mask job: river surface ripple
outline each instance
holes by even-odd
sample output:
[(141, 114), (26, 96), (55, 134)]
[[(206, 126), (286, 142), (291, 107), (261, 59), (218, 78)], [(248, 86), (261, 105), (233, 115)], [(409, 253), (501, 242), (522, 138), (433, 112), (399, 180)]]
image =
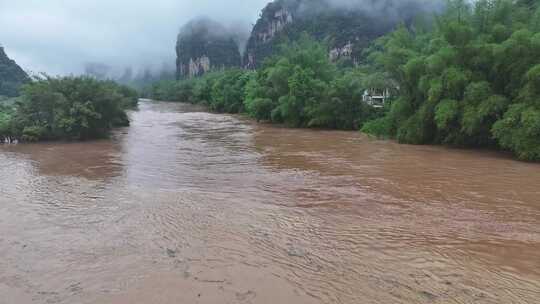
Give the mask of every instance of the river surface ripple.
[(296, 130), (257, 124), (238, 116), (212, 114), (194, 106), (177, 103), (143, 103), (131, 114), (132, 127), (117, 130), (111, 140), (80, 143), (25, 144), (0, 147), (0, 303), (82, 303), (86, 304), (187, 303), (540, 303), (540, 165), (515, 161), (500, 153), (404, 145), (370, 139), (356, 132)]

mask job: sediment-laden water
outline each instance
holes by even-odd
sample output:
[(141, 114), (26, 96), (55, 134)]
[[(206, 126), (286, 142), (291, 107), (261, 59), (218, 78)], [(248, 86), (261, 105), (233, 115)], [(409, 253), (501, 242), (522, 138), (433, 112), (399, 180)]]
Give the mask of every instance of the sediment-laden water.
[(372, 140), (356, 132), (296, 130), (257, 124), (237, 116), (211, 114), (188, 104), (142, 103), (139, 111), (131, 113), (132, 127), (118, 130), (111, 140), (80, 143), (51, 143), (0, 146), (0, 303), (109, 303), (113, 304), (150, 303), (540, 303), (540, 165), (515, 161), (503, 154), (432, 147), (399, 145), (392, 142)]

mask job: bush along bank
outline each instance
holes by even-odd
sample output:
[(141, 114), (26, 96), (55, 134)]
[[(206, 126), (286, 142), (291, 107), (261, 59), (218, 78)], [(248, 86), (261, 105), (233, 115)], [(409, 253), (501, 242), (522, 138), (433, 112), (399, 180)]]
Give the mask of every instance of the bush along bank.
[(111, 81), (100, 81), (87, 77), (63, 77), (59, 78), (45, 77), (31, 82), (22, 88), (22, 95), (12, 104), (0, 105), (0, 139), (27, 141), (56, 140), (85, 140), (106, 137), (114, 127), (130, 125), (126, 111), (137, 106), (138, 98), (137, 92), (127, 87), (119, 85)]

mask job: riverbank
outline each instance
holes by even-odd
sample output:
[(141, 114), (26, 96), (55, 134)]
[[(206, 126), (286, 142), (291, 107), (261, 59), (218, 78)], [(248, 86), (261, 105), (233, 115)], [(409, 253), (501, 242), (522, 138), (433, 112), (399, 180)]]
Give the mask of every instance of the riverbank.
[[(327, 128), (297, 128), (291, 127), (283, 123), (276, 123), (269, 121), (258, 121), (247, 113), (222, 113), (218, 111), (212, 111), (207, 105), (201, 104), (197, 104), (185, 103), (177, 101), (171, 101), (147, 99), (141, 99), (141, 101), (148, 103), (153, 103), (157, 104), (162, 103), (188, 104), (198, 111), (202, 111), (218, 115), (229, 115), (245, 122), (263, 127), (275, 128), (276, 130), (283, 129), (312, 131), (315, 132), (332, 132), (357, 133), (375, 143), (378, 142), (388, 142), (396, 144), (399, 144), (397, 140), (388, 137), (384, 138), (365, 133), (360, 130), (342, 130)], [(516, 160), (515, 156), (510, 152), (487, 147), (480, 147), (476, 148), (448, 145), (418, 145), (400, 144), (406, 146), (432, 148), (438, 151), (438, 149), (451, 151), (453, 150), (465, 153), (469, 153), (492, 156), (502, 159), (510, 159)], [(521, 161), (523, 162), (533, 164), (538, 164), (538, 162), (533, 162)]]

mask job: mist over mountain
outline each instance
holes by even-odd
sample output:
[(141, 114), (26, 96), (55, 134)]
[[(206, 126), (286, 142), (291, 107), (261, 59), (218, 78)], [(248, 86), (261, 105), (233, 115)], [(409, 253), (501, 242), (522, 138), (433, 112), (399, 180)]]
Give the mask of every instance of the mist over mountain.
[(401, 23), (410, 23), (417, 15), (440, 11), (443, 7), (443, 1), (411, 0), (308, 0), (276, 0), (268, 3), (261, 11), (258, 19), (248, 36), (245, 26), (230, 27), (208, 17), (196, 18), (184, 25), (178, 36), (176, 49), (177, 61), (177, 78), (199, 76), (211, 70), (229, 67), (257, 68), (268, 57), (274, 54), (280, 44), (296, 40), (305, 33), (329, 44), (330, 50), (329, 55), (334, 61), (341, 60), (350, 64), (360, 63), (363, 49), (375, 39), (389, 32)]
[(241, 65), (240, 46), (242, 43), (240, 34), (209, 18), (203, 17), (192, 20), (184, 25), (180, 31), (178, 37), (176, 49), (177, 55), (177, 78), (199, 76), (211, 70), (230, 67), (238, 67)]
[[(150, 73), (155, 77), (165, 71), (169, 72), (178, 69), (178, 34), (181, 27), (198, 16), (203, 16), (219, 25), (217, 29), (211, 26), (208, 32), (215, 36), (223, 33), (226, 37), (218, 46), (232, 38), (237, 46), (242, 60), (241, 66), (255, 67), (283, 41), (296, 39), (304, 30), (318, 39), (329, 39), (332, 43), (334, 58), (350, 57), (356, 61), (357, 55), (368, 42), (386, 32), (398, 22), (420, 12), (437, 10), (443, 1), (408, 0), (277, 0), (270, 3), (266, 0), (253, 0), (248, 2), (241, 0), (220, 1), (212, 0), (189, 1), (161, 0), (150, 2), (136, 2), (124, 0), (67, 1), (57, 0), (40, 1), (36, 0), (22, 1), (0, 1), (0, 36), (11, 57), (26, 70), (34, 72), (44, 72), (51, 75), (86, 74), (97, 72), (88, 69), (88, 65), (108, 66), (107, 77), (118, 79), (124, 76), (125, 69), (131, 69), (133, 77)], [(202, 56), (184, 50), (180, 55), (198, 58)], [(232, 44), (228, 43), (226, 49), (232, 51)], [(238, 58), (234, 58), (235, 66)], [(234, 64), (226, 62), (226, 66)]]
[(401, 23), (411, 22), (417, 15), (438, 11), (443, 8), (443, 1), (411, 0), (354, 0), (350, 1), (340, 0), (275, 0), (267, 5), (262, 11), (261, 15), (254, 27), (248, 43), (244, 61), (246, 68), (257, 68), (265, 58), (271, 55), (276, 51), (279, 44), (296, 39), (305, 32), (320, 40), (326, 40), (331, 48), (330, 55), (334, 60), (342, 59), (357, 62), (361, 59), (361, 52), (371, 41), (387, 33)]
[(133, 71), (160, 70), (165, 61), (174, 71), (176, 58), (175, 49), (177, 35), (181, 26), (197, 16), (207, 16), (223, 24), (240, 26), (243, 32), (250, 32), (251, 24), (256, 21), (258, 13), (268, 0), (231, 0), (227, 1), (207, 0), (188, 1), (184, 0), (131, 1), (125, 0), (102, 0), (82, 1), (48, 0), (0, 1), (0, 39), (12, 58), (25, 70), (36, 72), (45, 72), (52, 75), (84, 74), (86, 63), (98, 63), (110, 66), (113, 74), (121, 76), (126, 68), (131, 67)]
[(326, 0), (320, 2), (325, 2), (328, 6), (341, 9), (362, 11), (378, 17), (383, 17), (391, 19), (398, 19), (409, 18), (420, 13), (433, 12), (441, 11), (444, 8), (445, 2), (444, 0)]

